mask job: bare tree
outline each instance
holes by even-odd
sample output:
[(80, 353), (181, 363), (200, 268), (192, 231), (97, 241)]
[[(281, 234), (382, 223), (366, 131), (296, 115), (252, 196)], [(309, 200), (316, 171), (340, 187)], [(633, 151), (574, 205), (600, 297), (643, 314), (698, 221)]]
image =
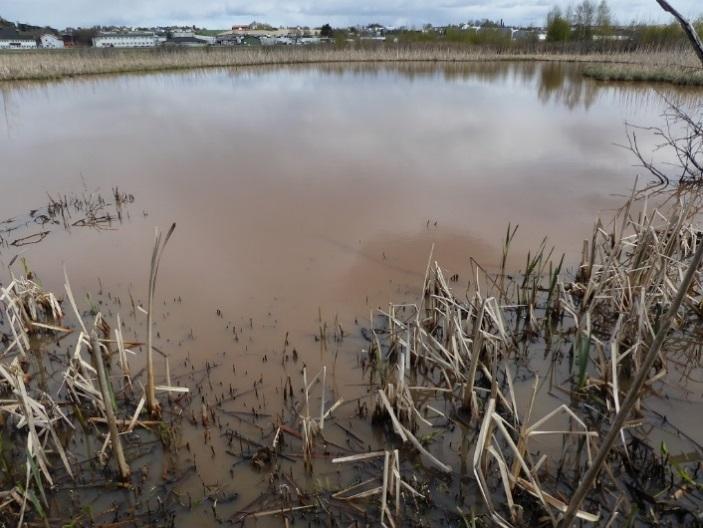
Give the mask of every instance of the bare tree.
[(680, 24), (695, 50), (698, 57), (703, 65), (703, 43), (697, 33), (693, 25), (687, 20), (675, 9), (671, 6), (667, 0), (656, 0), (659, 5), (667, 12), (668, 12), (674, 16)]
[[(703, 120), (692, 116), (701, 115), (701, 104), (696, 104), (685, 109), (677, 103), (663, 96), (667, 108), (663, 114), (664, 126), (646, 127), (629, 125), (630, 130), (628, 134), (629, 148), (634, 154), (642, 166), (656, 178), (656, 185), (667, 185), (673, 182), (680, 184), (698, 184), (703, 183)], [(657, 140), (655, 151), (665, 151), (675, 159), (675, 163), (656, 163), (652, 157), (653, 153), (644, 153), (640, 147), (637, 134), (638, 131), (652, 134)]]

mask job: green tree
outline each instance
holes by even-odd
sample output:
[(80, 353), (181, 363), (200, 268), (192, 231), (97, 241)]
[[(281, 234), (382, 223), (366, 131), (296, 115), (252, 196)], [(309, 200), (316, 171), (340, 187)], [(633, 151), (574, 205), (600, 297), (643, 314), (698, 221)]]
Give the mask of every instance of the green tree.
[(92, 38), (99, 34), (98, 28), (94, 27), (92, 28), (79, 28), (73, 32), (73, 38), (76, 43), (83, 45), (92, 45)]
[(324, 37), (332, 37), (333, 35), (333, 30), (330, 24), (324, 24), (321, 28), (320, 36)]
[(565, 42), (569, 40), (571, 33), (571, 28), (568, 20), (564, 17), (560, 8), (555, 6), (549, 13), (547, 19), (547, 41), (552, 42)]
[(350, 37), (349, 33), (345, 30), (337, 30), (333, 32), (333, 35), (335, 46), (341, 48), (346, 47), (347, 41)]

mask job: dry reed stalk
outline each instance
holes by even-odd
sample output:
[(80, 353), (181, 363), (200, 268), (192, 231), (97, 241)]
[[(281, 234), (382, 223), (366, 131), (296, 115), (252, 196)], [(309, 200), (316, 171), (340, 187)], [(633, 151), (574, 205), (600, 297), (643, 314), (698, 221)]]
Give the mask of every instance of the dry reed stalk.
[[(0, 492), (0, 511), (16, 506), (17, 510), (10, 511), (23, 526), (29, 509), (33, 509), (37, 515), (47, 521), (46, 513), (51, 506), (49, 493), (57, 483), (75, 475), (71, 462), (77, 459), (64, 448), (64, 443), (91, 424), (106, 423), (109, 430), (102, 447), (97, 454), (97, 460), (104, 460), (104, 454), (111, 444), (121, 479), (128, 480), (130, 471), (121, 442), (120, 431), (131, 432), (136, 427), (151, 427), (162, 422), (138, 420), (146, 402), (146, 397), (142, 397), (128, 420), (116, 419), (112, 392), (101, 347), (107, 349), (113, 342), (117, 344), (116, 352), (126, 386), (132, 384), (127, 358), (128, 351), (125, 347), (119, 316), (114, 341), (106, 338), (101, 345), (97, 331), (108, 337), (111, 330), (101, 313), (96, 314), (90, 337), (85, 331), (86, 327), (73, 295), (68, 278), (65, 272), (66, 296), (75, 314), (75, 320), (80, 329), (74, 348), (64, 364), (57, 355), (47, 366), (40, 349), (32, 350), (38, 340), (27, 341), (26, 347), (19, 332), (27, 328), (34, 332), (70, 334), (75, 329), (39, 321), (60, 321), (63, 314), (60, 304), (54, 295), (41, 289), (37, 283), (24, 277), (13, 277), (11, 284), (0, 293), (0, 303), (16, 317), (6, 320), (5, 330), (15, 329), (17, 341), (9, 346), (18, 350), (21, 345), (27, 356), (33, 352), (32, 362), (38, 361), (38, 372), (32, 372), (29, 361), (9, 357), (7, 349), (0, 359), (0, 391), (4, 394), (0, 406), (0, 427), (16, 426), (19, 441), (24, 453), (25, 480), (23, 484), (18, 481), (12, 489)], [(155, 392), (188, 393), (188, 388), (171, 386), (169, 372), (166, 374), (168, 385), (154, 386)], [(54, 377), (61, 382), (56, 391), (62, 400), (54, 401), (49, 395), (46, 380)], [(91, 416), (83, 414), (89, 409), (95, 409), (99, 415)], [(92, 355), (92, 364), (83, 357), (86, 350)], [(73, 413), (64, 414), (66, 405), (73, 409)], [(58, 458), (63, 468), (51, 463)], [(9, 478), (16, 479), (13, 468)], [(77, 420), (84, 428), (73, 425)], [(56, 476), (57, 469), (63, 471)]]
[(153, 361), (153, 300), (155, 293), (157, 275), (160, 262), (164, 249), (175, 229), (177, 224), (173, 223), (167, 233), (162, 243), (161, 235), (157, 227), (155, 231), (155, 238), (151, 261), (148, 291), (147, 326), (147, 382), (146, 391), (147, 407), (152, 416), (158, 416), (160, 413), (160, 407), (155, 395), (155, 377)]
[(213, 47), (204, 49), (144, 49), (138, 50), (102, 49), (81, 49), (48, 51), (4, 52), (0, 64), (0, 80), (53, 79), (64, 76), (168, 70), (210, 67), (303, 64), (430, 62), (434, 63), (515, 61), (560, 61), (637, 66), (643, 71), (657, 67), (669, 71), (681, 66), (688, 67), (697, 63), (696, 55), (689, 48), (668, 50), (645, 47), (630, 52), (580, 53), (567, 53), (548, 50), (533, 52), (526, 50), (515, 50), (499, 53), (492, 49), (479, 47), (393, 45), (395, 46), (368, 46), (337, 48), (333, 46), (254, 48)]
[[(553, 527), (570, 507), (562, 489), (547, 491), (536, 474), (548, 467), (546, 454), (532, 461), (533, 444), (546, 435), (557, 435), (580, 446), (573, 454), (572, 479), (592, 466), (593, 441), (598, 432), (589, 430), (580, 414), (589, 405), (581, 406), (579, 400), (591, 401), (605, 416), (622, 411), (622, 377), (647, 367), (645, 354), (662, 322), (656, 319), (658, 307), (670, 305), (677, 292), (677, 287), (700, 242), (700, 230), (692, 223), (701, 207), (694, 199), (686, 199), (652, 210), (634, 189), (631, 197), (609, 222), (596, 221), (591, 239), (584, 243), (579, 271), (570, 282), (562, 276), (564, 256), (554, 266), (545, 241), (526, 259), (524, 272), (509, 280), (497, 281), (476, 263), (475, 288), (460, 301), (452, 292), (437, 263), (428, 262), (418, 307), (391, 305), (386, 312), (372, 313), (372, 363), (380, 375), (377, 406), (401, 441), (410, 443), (441, 470), (453, 471), (416, 440), (414, 426), (429, 425), (420, 411), (446, 416), (425, 400), (418, 405), (409, 393), (442, 395), (450, 405), (469, 407), (482, 424), (474, 461), (475, 477), (494, 522), (506, 526), (521, 522), (525, 495), (534, 497)], [(553, 335), (574, 346), (575, 361), (572, 375), (561, 389), (574, 398), (573, 407), (562, 405), (530, 425), (537, 389), (536, 379), (526, 418), (520, 418), (508, 360), (529, 353), (529, 344), (537, 337), (548, 339)], [(700, 322), (700, 276), (695, 276), (695, 284), (681, 304), (674, 343), (695, 338)], [(661, 367), (645, 376), (647, 387), (666, 377), (668, 356), (678, 350), (673, 348), (659, 354)], [(508, 514), (504, 516), (491, 496), (496, 480), (505, 493)], [(546, 422), (561, 415), (569, 421), (569, 427), (545, 428)], [(600, 516), (577, 508), (574, 514), (584, 521), (596, 522)], [(420, 367), (424, 385), (406, 383), (409, 376), (417, 377)], [(623, 444), (622, 457), (627, 457), (625, 429), (616, 432)], [(565, 453), (556, 461), (561, 471), (570, 466)], [(605, 392), (604, 408), (600, 410), (600, 391)], [(377, 330), (378, 315), (386, 325)], [(643, 392), (639, 390), (638, 405), (642, 406)], [(615, 472), (607, 467), (608, 474), (615, 480)], [(364, 497), (379, 490), (365, 490)], [(488, 402), (479, 405), (487, 393)]]
[(627, 418), (640, 397), (640, 392), (644, 384), (664, 342), (668, 335), (670, 327), (680, 308), (682, 301), (687, 294), (703, 258), (703, 244), (699, 244), (675, 297), (660, 324), (658, 332), (647, 353), (628, 391), (627, 395), (608, 432), (603, 441), (594, 461), (589, 468), (575, 492), (561, 521), (560, 526), (564, 528), (570, 528), (578, 509), (598, 476), (614, 442), (620, 434)]
[(121, 479), (125, 482), (129, 480), (131, 472), (126, 460), (118, 430), (113, 406), (111, 392), (108, 379), (106, 374), (99, 342), (95, 330), (92, 330), (90, 338), (90, 346), (95, 367), (97, 371), (99, 384), (101, 391), (104, 404), (106, 420), (108, 425), (110, 442)]

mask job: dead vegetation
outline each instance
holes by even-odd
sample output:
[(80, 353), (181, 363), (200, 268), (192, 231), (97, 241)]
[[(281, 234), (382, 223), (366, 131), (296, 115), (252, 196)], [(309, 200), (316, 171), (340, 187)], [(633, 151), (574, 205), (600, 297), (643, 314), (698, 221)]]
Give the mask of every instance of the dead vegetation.
[[(412, 431), (432, 425), (422, 417), (439, 412), (423, 394), (441, 395), (457, 421), (473, 433), (472, 471), (492, 521), (501, 526), (540, 524), (569, 526), (572, 512), (580, 520), (605, 523), (619, 517), (647, 523), (672, 522), (672, 517), (690, 526), (700, 522), (703, 506), (697, 464), (674, 469), (662, 458), (647, 461), (670, 483), (653, 496), (644, 490), (646, 486), (633, 471), (632, 450), (645, 448), (655, 455), (658, 446), (649, 444), (645, 424), (657, 420), (646, 405), (658, 383), (665, 384), (701, 369), (699, 339), (701, 323), (701, 232), (696, 222), (700, 208), (698, 194), (677, 194), (653, 209), (648, 195), (633, 197), (608, 223), (597, 222), (591, 240), (585, 241), (581, 264), (571, 278), (565, 277), (544, 246), (528, 257), (521, 277), (507, 277), (504, 271), (492, 275), (476, 265), (470, 287), (461, 297), (452, 291), (438, 264), (429, 263), (422, 298), (418, 304), (397, 306), (377, 313), (369, 353), (373, 376), (379, 376), (378, 415), (387, 418), (394, 435), (423, 454), (429, 463), (442, 470), (446, 465), (414, 442)], [(512, 366), (530, 360), (542, 348), (548, 371), (534, 377), (534, 389), (528, 405), (518, 405)], [(539, 387), (565, 402), (541, 416), (535, 414), (534, 403)], [(588, 484), (583, 503), (569, 499), (589, 468), (598, 479)], [(550, 453), (539, 444), (548, 435), (560, 437), (561, 453)], [(614, 430), (619, 442), (612, 447), (601, 440)], [(638, 511), (634, 506), (648, 496), (648, 507)], [(594, 464), (595, 453), (603, 447), (607, 453)], [(505, 253), (515, 231), (508, 230)], [(549, 425), (561, 414), (563, 418), (558, 426)], [(664, 313), (671, 309), (671, 329)], [(690, 269), (690, 285), (683, 279)], [(676, 296), (682, 283), (679, 305)], [(630, 414), (629, 397), (635, 410)]]
[(107, 198), (98, 192), (85, 192), (78, 194), (55, 196), (48, 195), (48, 203), (44, 206), (30, 210), (27, 214), (4, 219), (0, 223), (0, 250), (25, 246), (41, 242), (58, 229), (69, 231), (74, 228), (89, 228), (101, 230), (112, 229), (123, 221), (123, 216), (127, 214), (125, 207), (134, 202), (134, 196), (120, 191), (116, 186), (112, 191), (112, 196)]
[(658, 80), (647, 75), (667, 76), (673, 82), (686, 81), (686, 72), (690, 72), (691, 84), (700, 83), (701, 79), (691, 68), (698, 65), (697, 56), (689, 49), (662, 49), (646, 47), (632, 51), (617, 50), (586, 53), (571, 53), (553, 49), (497, 50), (491, 47), (434, 45), (413, 45), (396, 44), (381, 46), (352, 46), (338, 47), (331, 45), (296, 47), (215, 47), (186, 49), (74, 49), (1, 53), (0, 58), (0, 81), (55, 79), (69, 76), (174, 70), (213, 67), (243, 67), (269, 65), (354, 63), (391, 63), (531, 61), (549, 61), (605, 64), (610, 68), (609, 72), (628, 71), (640, 72), (633, 80)]
[[(268, 517), (280, 518), (284, 524), (327, 522), (335, 526), (424, 526), (448, 519), (451, 525), (571, 526), (571, 515), (585, 525), (699, 525), (703, 511), (703, 488), (699, 474), (702, 449), (696, 439), (671, 423), (663, 424), (652, 402), (674, 388), (681, 391), (703, 371), (699, 344), (703, 288), (699, 193), (634, 193), (623, 207), (607, 221), (598, 221), (575, 269), (566, 272), (564, 263), (574, 259), (556, 258), (545, 242), (526, 259), (523, 272), (510, 275), (505, 268), (490, 273), (475, 262), (468, 287), (459, 287), (459, 276), (446, 277), (439, 264), (429, 259), (420, 299), (415, 303), (396, 305), (372, 313), (372, 327), (363, 333), (369, 345), (359, 358), (366, 381), (364, 396), (349, 399), (337, 397), (325, 366), (312, 379), (303, 365), (299, 380), (289, 378), (275, 391), (284, 397), (281, 409), (266, 404), (260, 381), (253, 382), (260, 410), (230, 412), (222, 405), (243, 393), (220, 397), (203, 405), (201, 422), (207, 431), (218, 427), (228, 446), (227, 453), (261, 472), (268, 484), (258, 491), (257, 498), (236, 510), (229, 520), (237, 523)], [(679, 437), (675, 455), (652, 434), (665, 427)], [(318, 341), (325, 361), (332, 338), (321, 321)], [(328, 483), (328, 463), (345, 465), (336, 474), (341, 484)], [(509, 227), (504, 248), (505, 263), (517, 229)], [(443, 487), (458, 492), (448, 503), (441, 500)], [(236, 417), (240, 426), (222, 425), (219, 417)], [(280, 362), (297, 361), (287, 350), (287, 338)], [(370, 423), (377, 436), (369, 439), (360, 429)], [(700, 406), (700, 396), (690, 392), (687, 400)], [(469, 505), (476, 497), (483, 505), (478, 511)], [(345, 339), (340, 331), (333, 340)]]
[[(133, 474), (133, 461), (144, 456), (143, 448), (156, 441), (169, 453), (168, 437), (173, 436), (181, 410), (178, 398), (187, 397), (188, 388), (170, 385), (168, 380), (154, 387), (155, 391), (179, 397), (169, 402), (170, 421), (144, 420), (146, 393), (129, 366), (129, 357), (135, 355), (142, 343), (125, 343), (119, 316), (114, 330), (99, 311), (89, 322), (78, 308), (67, 277), (65, 287), (67, 301), (62, 303), (54, 294), (44, 290), (29, 272), (26, 276), (12, 276), (9, 284), (0, 291), (0, 305), (4, 330), (0, 360), (0, 517), (6, 525), (27, 526), (27, 519), (50, 526), (56, 514), (56, 497), (59, 490), (70, 483), (77, 488), (114, 489), (116, 485), (135, 490), (140, 487), (141, 473)], [(131, 507), (123, 513), (114, 513), (124, 522), (143, 524), (154, 512), (137, 496)], [(72, 350), (63, 357), (46, 349), (46, 340), (73, 340)], [(59, 515), (60, 521), (82, 524), (81, 514), (65, 507)], [(51, 201), (54, 211), (69, 209), (66, 201)], [(158, 514), (153, 526), (169, 525), (169, 517), (158, 519)], [(96, 207), (84, 207), (81, 211), (96, 211)], [(84, 206), (95, 202), (81, 202)]]
[[(598, 220), (574, 270), (566, 270), (576, 259), (555, 255), (545, 241), (527, 257), (522, 271), (510, 274), (506, 267), (517, 227), (507, 228), (500, 268), (489, 272), (474, 261), (470, 280), (462, 286), (458, 275), (447, 276), (430, 256), (418, 301), (375, 310), (360, 361), (365, 390), (359, 398), (340, 398), (330, 364), (330, 347), (348, 338), (337, 318), (328, 328), (320, 313), (320, 328), (315, 337), (324, 366), (311, 378), (306, 364), (277, 388), (283, 407), (267, 403), (262, 380), (255, 380), (251, 389), (219, 393), (210, 378), (213, 365), (189, 373), (201, 401), (191, 402), (187, 389), (172, 381), (167, 357), (160, 378), (130, 364), (141, 348), (160, 353), (147, 334), (145, 342), (127, 342), (119, 314), (113, 329), (101, 312), (88, 317), (80, 311), (67, 279), (65, 301), (42, 289), (30, 273), (13, 277), (0, 296), (4, 337), (0, 369), (2, 432), (2, 516), (20, 526), (25, 519), (49, 522), (56, 514), (55, 495), (68, 484), (140, 494), (145, 475), (135, 462), (158, 447), (169, 459), (167, 477), (155, 487), (164, 492), (159, 514), (139, 499), (114, 514), (126, 525), (168, 525), (179, 512), (193, 509), (193, 498), (178, 485), (199, 472), (189, 443), (177, 440), (184, 415), (189, 429), (202, 429), (204, 444), (216, 458), (221, 443), (226, 455), (266, 476), (257, 498), (227, 514), (223, 509), (237, 498), (237, 482), (205, 488), (198, 503), (210, 505), (216, 522), (246, 523), (248, 519), (281, 518), (286, 523), (327, 518), (335, 525), (419, 526), (439, 520), (505, 526), (569, 526), (571, 514), (580, 522), (596, 525), (699, 525), (703, 514), (703, 485), (699, 474), (703, 447), (683, 428), (666, 423), (651, 402), (673, 391), (698, 405), (700, 396), (686, 388), (703, 373), (700, 334), (703, 298), (701, 196), (697, 189), (684, 186), (674, 191), (633, 192), (625, 205), (607, 220)], [(160, 258), (173, 227), (163, 240), (156, 234), (146, 309), (133, 307), (132, 313), (154, 311), (153, 297)], [(249, 411), (231, 411), (224, 405), (249, 393), (255, 394), (258, 405)], [(675, 446), (657, 445), (652, 434), (664, 426), (681, 441)], [(314, 485), (328, 464), (341, 469), (337, 483)], [(44, 345), (46, 339), (73, 342), (65, 358)], [(161, 417), (149, 412), (149, 384), (155, 392), (170, 395), (155, 406)], [(286, 338), (280, 359), (283, 365), (300, 361)], [(439, 499), (435, 484), (457, 491), (451, 507)], [(378, 433), (374, 441), (355, 429), (365, 424)], [(78, 525), (87, 523), (76, 506), (68, 517)], [(478, 498), (483, 507), (470, 513), (468, 497)]]

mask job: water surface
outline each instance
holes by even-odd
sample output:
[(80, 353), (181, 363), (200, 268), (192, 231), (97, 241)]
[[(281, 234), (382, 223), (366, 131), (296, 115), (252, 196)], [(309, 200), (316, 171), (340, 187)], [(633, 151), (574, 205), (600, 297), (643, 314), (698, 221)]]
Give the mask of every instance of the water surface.
[[(279, 359), (286, 334), (309, 369), (334, 362), (334, 392), (352, 398), (357, 392), (356, 352), (362, 347), (358, 327), (373, 308), (417, 297), (430, 249), (450, 274), (459, 273), (458, 289), (468, 282), (470, 257), (495, 270), (507, 224), (520, 224), (511, 267), (521, 266), (525, 252), (548, 236), (557, 253), (564, 251), (576, 256), (595, 219), (621, 204), (639, 172), (630, 153), (618, 145), (626, 142), (626, 122), (644, 125), (660, 124), (663, 105), (655, 87), (598, 84), (582, 78), (574, 67), (556, 64), (319, 66), (204, 71), (86, 78), (49, 84), (3, 84), (0, 88), (1, 217), (11, 217), (48, 203), (48, 196), (98, 191), (108, 196), (114, 186), (137, 197), (123, 222), (108, 232), (78, 228), (52, 234), (40, 244), (1, 250), (4, 265), (21, 253), (50, 289), (62, 290), (64, 263), (83, 308), (95, 300), (100, 285), (122, 299), (123, 316), (130, 293), (139, 302), (144, 300), (154, 226), (178, 225), (166, 252), (158, 285), (160, 346), (180, 362), (186, 357), (223, 366), (213, 379), (242, 389), (261, 377), (271, 402), (281, 398), (274, 390), (287, 375), (298, 377), (302, 362), (289, 372), (261, 360), (265, 354)], [(314, 338), (321, 318), (332, 325), (336, 317), (351, 337), (322, 357)], [(202, 455), (207, 482), (232, 482), (228, 466)], [(244, 465), (236, 471), (255, 486), (237, 490), (246, 504), (266, 479)], [(143, 331), (143, 319), (137, 312), (132, 325), (137, 339)], [(250, 409), (257, 401), (242, 400), (237, 409)], [(641, 137), (643, 151), (653, 145), (651, 138)], [(196, 446), (201, 432), (188, 433)], [(239, 340), (234, 340), (232, 326), (239, 328)]]

